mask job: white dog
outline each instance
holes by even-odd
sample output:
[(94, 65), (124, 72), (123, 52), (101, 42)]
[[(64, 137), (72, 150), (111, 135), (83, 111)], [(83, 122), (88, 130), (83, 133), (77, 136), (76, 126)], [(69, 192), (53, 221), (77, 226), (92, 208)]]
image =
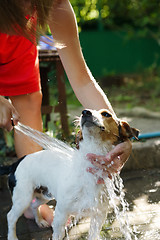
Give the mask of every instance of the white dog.
[(52, 199), (56, 199), (57, 204), (56, 205), (54, 219), (52, 224), (54, 240), (59, 240), (63, 238), (65, 234), (65, 225), (70, 215), (87, 216), (91, 216), (91, 223), (89, 239), (94, 239), (98, 238), (99, 233), (106, 217), (107, 207), (108, 202), (107, 198), (104, 194), (104, 185), (97, 185), (97, 177), (87, 172), (87, 168), (93, 166), (86, 158), (87, 153), (92, 153), (104, 155), (109, 151), (117, 144), (125, 140), (138, 134), (137, 130), (129, 127), (127, 123), (119, 120), (114, 117), (106, 110), (95, 111), (89, 110), (84, 110), (80, 118), (80, 123), (82, 134), (81, 140), (79, 143), (79, 149), (70, 148), (70, 150), (62, 151), (59, 149), (45, 150), (28, 155), (18, 161), (11, 166), (0, 167), (0, 175), (9, 174), (9, 184), (11, 191), (13, 194), (12, 198), (13, 204), (11, 209), (7, 216), (8, 220), (8, 240), (17, 240), (16, 231), (16, 223), (19, 218), (30, 205), (35, 216), (35, 220), (39, 226), (47, 226), (47, 224), (37, 212), (38, 206)]

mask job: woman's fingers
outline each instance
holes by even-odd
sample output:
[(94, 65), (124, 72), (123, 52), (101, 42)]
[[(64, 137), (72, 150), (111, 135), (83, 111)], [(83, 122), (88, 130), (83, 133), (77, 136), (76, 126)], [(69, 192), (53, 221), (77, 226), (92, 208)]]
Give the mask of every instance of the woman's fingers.
[(108, 173), (112, 174), (117, 172), (117, 170), (119, 167), (119, 161), (114, 162), (114, 161), (110, 159), (106, 156), (100, 155), (91, 154), (87, 154), (87, 158), (94, 166), (95, 167), (100, 170), (101, 170), (105, 173), (107, 174)]
[(132, 146), (129, 140), (119, 144), (105, 156), (101, 155), (92, 154), (92, 153), (87, 154), (87, 159), (93, 164), (94, 168), (89, 168), (89, 172), (95, 175), (97, 175), (98, 171), (101, 170), (102, 172), (102, 176), (98, 181), (97, 183), (104, 183), (104, 180), (103, 182), (102, 178), (108, 176), (109, 178), (113, 178), (112, 177), (111, 175), (120, 171), (129, 157), (132, 149)]
[[(1, 128), (5, 128), (6, 130), (11, 131), (13, 129), (13, 125), (16, 125), (18, 123), (19, 119), (20, 118), (18, 113), (12, 104), (6, 99), (2, 97), (0, 97), (0, 126)], [(12, 118), (12, 122), (11, 120)]]
[(123, 166), (128, 159), (130, 155), (132, 150), (132, 146), (130, 141), (128, 140), (124, 142), (119, 144), (112, 150), (108, 153), (106, 157), (111, 161), (114, 161), (115, 164), (117, 164), (117, 166)]

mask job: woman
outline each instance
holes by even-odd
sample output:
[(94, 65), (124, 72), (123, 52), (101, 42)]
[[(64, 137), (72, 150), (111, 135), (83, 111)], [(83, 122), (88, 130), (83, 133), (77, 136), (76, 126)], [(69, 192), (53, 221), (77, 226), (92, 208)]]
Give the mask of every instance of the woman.
[[(55, 40), (59, 55), (71, 85), (78, 99), (84, 108), (96, 109), (97, 110), (104, 108), (109, 109), (112, 114), (115, 114), (113, 109), (105, 94), (95, 80), (85, 62), (81, 49), (78, 34), (78, 30), (75, 16), (72, 8), (68, 0), (25, 0), (21, 1), (13, 0), (5, 0), (0, 3), (0, 30), (2, 34), (0, 38), (5, 35), (6, 39), (15, 39), (12, 41), (11, 58), (14, 52), (16, 58), (8, 59), (13, 61), (18, 60), (15, 71), (11, 71), (9, 67), (6, 72), (6, 80), (4, 81), (4, 69), (12, 61), (5, 61), (1, 62), (4, 58), (5, 52), (3, 47), (3, 53), (0, 52), (0, 95), (7, 96), (12, 100), (10, 104), (2, 96), (0, 99), (0, 104), (3, 108), (0, 107), (0, 126), (10, 130), (12, 129), (10, 118), (12, 117), (15, 125), (19, 119), (23, 123), (41, 131), (42, 127), (41, 113), (40, 112), (42, 95), (41, 94), (37, 58), (37, 52), (35, 44), (35, 39), (39, 33), (45, 26), (45, 24), (49, 24), (50, 29)], [(96, 156), (92, 154), (88, 155), (88, 159), (97, 167), (102, 169), (104, 174), (116, 172), (120, 170), (130, 155), (131, 149), (131, 145), (128, 140), (127, 142), (120, 144), (106, 156)], [(36, 145), (32, 146), (29, 139), (20, 135), (15, 135), (15, 146), (18, 157), (38, 150), (41, 148)], [(106, 173), (106, 165), (112, 161), (115, 162)], [(28, 82), (32, 83), (31, 79), (36, 82), (34, 89), (30, 88)], [(45, 207), (40, 209), (45, 218), (46, 212), (50, 216)], [(35, 77), (29, 75), (34, 66), (36, 73)], [(19, 49), (19, 53), (17, 56), (17, 49), (23, 41), (23, 46)], [(26, 69), (20, 71), (21, 63)], [(26, 91), (21, 91), (21, 85), (26, 89)], [(52, 217), (49, 217), (48, 222), (52, 222)], [(19, 73), (19, 76), (15, 78), (15, 73)], [(12, 81), (13, 88), (11, 89), (10, 81)], [(8, 70), (10, 73), (10, 79), (8, 79)], [(100, 178), (99, 183), (104, 182)], [(95, 169), (89, 171), (94, 173)], [(22, 74), (26, 74), (26, 79)], [(17, 84), (17, 78), (19, 78), (19, 82)], [(15, 85), (17, 89), (15, 93)], [(102, 165), (102, 161), (106, 163)], [(20, 60), (23, 55), (23, 60)], [(25, 64), (22, 63), (24, 59)], [(26, 43), (28, 47), (26, 49)], [(7, 86), (7, 80), (9, 84)]]

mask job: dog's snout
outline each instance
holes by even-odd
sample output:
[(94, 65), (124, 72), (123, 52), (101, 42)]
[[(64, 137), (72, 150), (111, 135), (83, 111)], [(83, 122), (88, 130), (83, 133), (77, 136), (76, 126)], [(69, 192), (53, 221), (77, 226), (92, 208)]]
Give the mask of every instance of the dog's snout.
[(84, 116), (88, 117), (92, 116), (92, 113), (88, 110), (83, 110), (82, 112), (82, 116)]
[(85, 126), (92, 126), (93, 124), (93, 119), (92, 112), (91, 111), (86, 109), (87, 110), (83, 110), (82, 112), (81, 123), (82, 128), (85, 124)]

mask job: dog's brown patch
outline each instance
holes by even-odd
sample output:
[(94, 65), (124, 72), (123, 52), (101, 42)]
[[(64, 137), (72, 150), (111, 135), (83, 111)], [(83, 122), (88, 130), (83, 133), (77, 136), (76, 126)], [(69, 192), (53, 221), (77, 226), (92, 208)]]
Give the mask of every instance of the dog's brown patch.
[[(130, 127), (130, 126), (127, 122), (116, 118), (116, 116), (113, 116), (109, 111), (105, 109), (102, 109), (98, 111), (101, 116), (103, 121), (103, 126), (99, 127), (100, 126), (96, 126), (100, 128), (100, 135), (102, 139), (102, 141), (108, 141), (113, 145), (117, 145), (117, 144), (133, 137), (138, 140), (138, 138), (139, 130), (135, 128)], [(79, 142), (83, 139), (82, 132), (80, 129), (76, 137), (76, 147), (79, 148)], [(92, 115), (92, 111), (90, 109), (91, 113)]]

